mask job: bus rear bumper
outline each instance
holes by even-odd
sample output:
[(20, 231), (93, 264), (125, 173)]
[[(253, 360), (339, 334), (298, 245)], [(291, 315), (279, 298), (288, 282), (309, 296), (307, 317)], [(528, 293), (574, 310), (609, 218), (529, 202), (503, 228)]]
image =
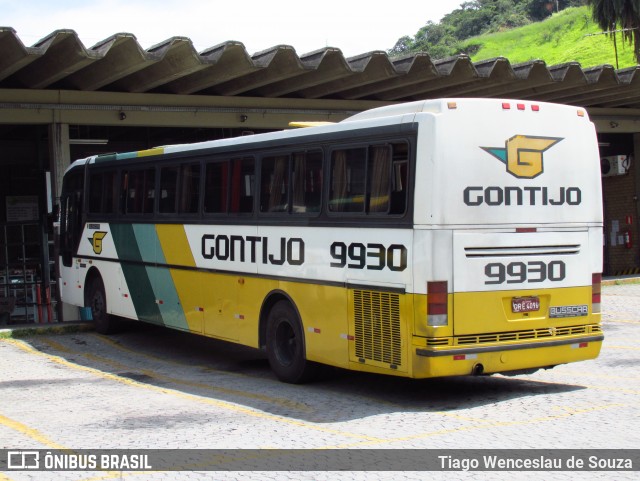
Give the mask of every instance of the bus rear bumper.
[(534, 370), (540, 368), (549, 368), (561, 364), (597, 358), (599, 354), (604, 336), (599, 334), (590, 336), (575, 337), (570, 339), (550, 340), (504, 345), (468, 346), (457, 348), (433, 348), (417, 347), (415, 351), (413, 377), (421, 378), (462, 375), (504, 373)]

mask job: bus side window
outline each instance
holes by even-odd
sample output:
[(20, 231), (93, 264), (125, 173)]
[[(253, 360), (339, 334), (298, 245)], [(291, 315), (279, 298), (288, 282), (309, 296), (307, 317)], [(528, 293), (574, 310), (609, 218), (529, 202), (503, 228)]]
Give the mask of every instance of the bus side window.
[(391, 146), (375, 146), (370, 149), (368, 163), (368, 170), (367, 174), (368, 180), (368, 197), (369, 201), (368, 206), (368, 212), (375, 213), (388, 213), (390, 201), (390, 186), (391, 164)]
[(405, 214), (407, 201), (407, 180), (408, 162), (406, 161), (395, 161), (393, 162), (391, 194), (389, 213), (392, 214)]
[(119, 188), (118, 181), (118, 176), (116, 171), (112, 171), (104, 173), (104, 178), (103, 202), (102, 207), (104, 213), (113, 214), (117, 213), (119, 195), (118, 197)]
[(230, 213), (253, 213), (253, 203), (255, 188), (255, 159), (250, 158), (240, 158), (231, 160), (230, 199)]
[(117, 210), (117, 192), (118, 186), (116, 180), (117, 176), (115, 171), (92, 172), (90, 176), (88, 191), (89, 195), (89, 213), (114, 214)]
[(229, 162), (225, 161), (224, 162), (206, 163), (205, 169), (204, 213), (226, 213), (228, 204), (228, 184)]
[(405, 141), (392, 144), (393, 155), (392, 153), (391, 190), (391, 194), (389, 210), (389, 214), (405, 214), (407, 206), (408, 186), (408, 145)]
[(131, 214), (152, 213), (155, 199), (155, 169), (142, 169), (140, 170), (132, 170), (125, 174), (126, 188), (126, 195), (125, 214)]
[(179, 205), (179, 213), (197, 213), (199, 209), (200, 181), (200, 164), (198, 163), (183, 165), (181, 169), (180, 182)]
[(176, 213), (177, 188), (178, 180), (178, 167), (164, 167), (160, 169), (160, 182), (159, 205), (159, 212), (163, 214), (166, 213)]
[(104, 184), (105, 180), (103, 173), (92, 173), (90, 176), (88, 191), (89, 197), (89, 204), (88, 208), (90, 213), (103, 213), (103, 208), (102, 204), (103, 200)]
[(263, 157), (261, 165), (261, 185), (260, 208), (260, 212), (287, 212), (289, 203), (288, 198), (289, 174), (289, 155), (278, 155), (280, 156)]
[(366, 153), (368, 152), (366, 148), (337, 149), (332, 153), (331, 166), (331, 179), (329, 201), (328, 209), (332, 212), (364, 212), (365, 198)]
[(372, 145), (368, 147), (339, 149), (333, 151), (331, 157), (330, 184), (328, 208), (330, 212), (371, 214), (376, 215), (398, 215), (406, 212), (407, 200), (408, 144), (404, 141), (379, 145)]
[(292, 167), (293, 171), (292, 176), (293, 191), (292, 198), (292, 213), (312, 213), (320, 211), (322, 186), (322, 152), (319, 151), (294, 153)]

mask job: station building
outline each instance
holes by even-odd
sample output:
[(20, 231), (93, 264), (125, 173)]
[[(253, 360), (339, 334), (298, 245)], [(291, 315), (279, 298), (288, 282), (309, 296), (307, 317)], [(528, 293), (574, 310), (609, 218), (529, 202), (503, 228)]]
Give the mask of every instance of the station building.
[(65, 313), (59, 301), (56, 280), (56, 242), (53, 226), (64, 169), (75, 159), (95, 154), (141, 150), (156, 146), (216, 139), (288, 128), (290, 121), (338, 121), (364, 110), (395, 103), (435, 98), (471, 97), (504, 98), (560, 103), (585, 107), (596, 126), (600, 148), (605, 213), (604, 276), (640, 273), (640, 232), (638, 228), (640, 173), (635, 159), (640, 159), (640, 66), (617, 70), (608, 64), (588, 69), (575, 62), (549, 66), (541, 59), (513, 65), (506, 57), (474, 62), (464, 55), (439, 60), (422, 53), (397, 58), (379, 50), (348, 58), (337, 48), (326, 48), (300, 55), (290, 46), (282, 45), (251, 55), (240, 42), (226, 42), (197, 53), (190, 39), (178, 36), (144, 50), (132, 34), (118, 33), (87, 49), (72, 29), (55, 31), (32, 46), (25, 46), (12, 27), (0, 27), (0, 322), (51, 322), (78, 317), (73, 311)]

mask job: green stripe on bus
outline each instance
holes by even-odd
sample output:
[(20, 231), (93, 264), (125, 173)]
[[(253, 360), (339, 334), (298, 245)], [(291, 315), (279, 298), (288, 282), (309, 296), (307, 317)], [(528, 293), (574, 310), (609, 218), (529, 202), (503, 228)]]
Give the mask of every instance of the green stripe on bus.
[(95, 160), (95, 163), (108, 162), (116, 160), (117, 157), (116, 154), (101, 154), (103, 155), (98, 155)]
[(111, 224), (110, 226), (116, 250), (135, 310), (138, 318), (154, 323), (163, 324), (162, 319), (153, 291), (152, 285), (147, 271), (145, 267), (142, 263), (142, 258), (135, 235), (132, 224)]
[(166, 265), (166, 261), (155, 226), (151, 224), (133, 224), (133, 230), (142, 260), (146, 265), (147, 276), (151, 280), (152, 290), (154, 294), (154, 301), (157, 305), (161, 318), (162, 325), (188, 330), (188, 326), (171, 273), (167, 267), (157, 267), (147, 264)]

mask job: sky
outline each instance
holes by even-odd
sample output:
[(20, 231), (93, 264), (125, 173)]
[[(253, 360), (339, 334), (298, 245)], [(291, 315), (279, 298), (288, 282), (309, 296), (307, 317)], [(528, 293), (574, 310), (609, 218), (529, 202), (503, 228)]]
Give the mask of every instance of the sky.
[(314, 2), (301, 0), (87, 0), (0, 0), (0, 26), (13, 28), (25, 46), (31, 46), (54, 31), (64, 29), (74, 30), (87, 49), (118, 32), (132, 33), (145, 50), (172, 37), (189, 37), (198, 52), (230, 40), (242, 42), (250, 55), (277, 45), (291, 45), (299, 55), (326, 47), (339, 48), (348, 57), (376, 50), (387, 50), (393, 47), (398, 39), (406, 35), (412, 36), (429, 21), (437, 22), (446, 14), (457, 8), (464, 0), (402, 0), (397, 3), (353, 0), (322, 0)]

